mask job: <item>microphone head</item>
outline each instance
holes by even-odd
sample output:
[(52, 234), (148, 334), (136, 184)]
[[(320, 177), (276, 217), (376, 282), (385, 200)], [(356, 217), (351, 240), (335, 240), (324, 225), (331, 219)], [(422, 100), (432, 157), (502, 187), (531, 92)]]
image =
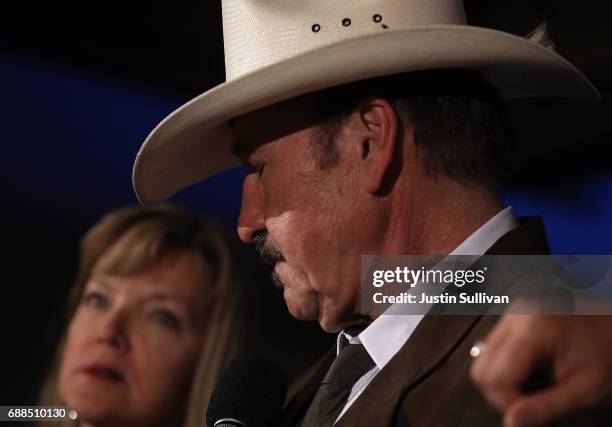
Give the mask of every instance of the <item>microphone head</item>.
[(273, 427), (277, 425), (287, 392), (288, 382), (286, 375), (278, 366), (269, 360), (261, 357), (244, 355), (246, 356), (239, 356), (229, 364), (221, 376), (211, 396), (207, 410), (206, 421), (208, 427), (213, 427), (218, 420), (225, 419), (232, 419), (237, 420), (248, 427)]

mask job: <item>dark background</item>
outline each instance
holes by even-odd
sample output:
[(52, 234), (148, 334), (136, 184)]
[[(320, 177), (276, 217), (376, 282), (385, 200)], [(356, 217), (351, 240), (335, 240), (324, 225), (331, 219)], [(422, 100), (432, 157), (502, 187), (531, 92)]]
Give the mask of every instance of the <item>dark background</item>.
[[(106, 211), (136, 202), (131, 186), (131, 167), (138, 148), (150, 130), (174, 108), (224, 80), (219, 0), (161, 2), (133, 0), (127, 3), (109, 0), (82, 2), (5, 2), (0, 9), (0, 120), (2, 207), (2, 298), (3, 354), (1, 404), (33, 404), (42, 377), (50, 362), (61, 328), (66, 292), (76, 272), (78, 238)], [(609, 1), (503, 1), (465, 0), (471, 22), (524, 35), (545, 19), (558, 51), (585, 72), (600, 89), (604, 101), (595, 104), (548, 100), (511, 103), (510, 112), (519, 146), (519, 168), (503, 194), (520, 215), (544, 215), (553, 253), (612, 254), (612, 188), (611, 139), (612, 31)], [(301, 325), (288, 316), (281, 296), (267, 283), (267, 270), (252, 261), (255, 271), (250, 293), (257, 302), (253, 315), (266, 326), (255, 347), (266, 350), (293, 374), (326, 344), (316, 325)], [(239, 207), (242, 169), (235, 169), (180, 194), (173, 201), (234, 227)], [(253, 252), (245, 248), (246, 256), (253, 261)]]

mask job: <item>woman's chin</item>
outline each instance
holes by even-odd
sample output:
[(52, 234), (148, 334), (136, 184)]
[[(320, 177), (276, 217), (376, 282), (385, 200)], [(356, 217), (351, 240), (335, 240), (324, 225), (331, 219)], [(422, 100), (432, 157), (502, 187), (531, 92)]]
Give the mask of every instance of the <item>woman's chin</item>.
[(117, 396), (107, 393), (99, 393), (94, 390), (89, 390), (82, 393), (72, 392), (64, 400), (69, 408), (73, 409), (77, 412), (79, 419), (94, 424), (107, 425), (116, 424), (119, 419), (121, 419), (127, 405), (127, 401), (116, 398)]

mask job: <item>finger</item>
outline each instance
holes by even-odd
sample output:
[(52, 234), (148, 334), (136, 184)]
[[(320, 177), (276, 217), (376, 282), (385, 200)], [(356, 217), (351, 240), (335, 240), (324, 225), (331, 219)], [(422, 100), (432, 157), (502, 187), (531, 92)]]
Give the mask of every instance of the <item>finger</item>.
[(500, 411), (500, 412), (504, 412), (510, 405), (519, 395), (519, 392), (515, 390), (509, 390), (492, 387), (481, 388), (481, 392), (489, 404)]
[(535, 367), (549, 355), (551, 346), (532, 329), (531, 334), (525, 332), (524, 327), (529, 328), (531, 323), (523, 321), (524, 325), (520, 325), (521, 320), (516, 320), (512, 332), (508, 333), (504, 340), (500, 341), (496, 348), (487, 348), (487, 358), (475, 373), (475, 380), (490, 403), (499, 409), (504, 410), (520, 395), (522, 386), (526, 381)]
[[(528, 375), (528, 371), (524, 374), (518, 370), (511, 370), (516, 362), (515, 349), (521, 346), (519, 342), (522, 339), (518, 337), (510, 337), (499, 344), (487, 365), (486, 370), (482, 371), (478, 384), (485, 397), (489, 403), (498, 409), (503, 411), (518, 396), (520, 389), (520, 385), (523, 377)], [(522, 356), (524, 358), (531, 354), (530, 352), (523, 352)], [(518, 363), (529, 365), (529, 359)], [(513, 373), (517, 378), (512, 377)]]
[(577, 373), (564, 382), (543, 391), (517, 398), (510, 406), (504, 415), (504, 427), (527, 427), (544, 425), (561, 418), (570, 413), (574, 413), (588, 407), (592, 404), (595, 397), (592, 392), (594, 383), (597, 379), (584, 374)]
[(479, 355), (472, 364), (470, 371), (470, 375), (473, 381), (479, 388), (487, 401), (493, 406), (502, 411), (506, 408), (509, 397), (506, 392), (495, 385), (495, 365), (498, 358), (504, 351), (503, 347), (507, 341), (510, 331), (509, 326), (511, 323), (506, 316), (500, 320), (481, 345), (482, 350)]
[(481, 350), (477, 358), (472, 363), (470, 370), (470, 375), (472, 379), (476, 384), (480, 384), (483, 379), (484, 381), (485, 374), (492, 362), (496, 359), (496, 355), (499, 350), (501, 343), (503, 343), (507, 337), (509, 330), (509, 320), (507, 316), (504, 316), (489, 333), (481, 343)]

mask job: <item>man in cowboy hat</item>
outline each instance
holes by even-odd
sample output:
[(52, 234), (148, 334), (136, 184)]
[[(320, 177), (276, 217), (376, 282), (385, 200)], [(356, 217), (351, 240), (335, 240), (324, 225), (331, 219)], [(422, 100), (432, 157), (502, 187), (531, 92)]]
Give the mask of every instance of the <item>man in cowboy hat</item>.
[(554, 52), (527, 40), (506, 33), (468, 26), (461, 0), (382, 0), (363, 2), (226, 0), (222, 3), (227, 81), (173, 112), (149, 135), (136, 160), (133, 178), (137, 194), (143, 204), (156, 204), (183, 188), (241, 162), (247, 166), (238, 232), (243, 241), (256, 244), (265, 260), (274, 265), (274, 279), (282, 288), (288, 309), (295, 318), (318, 321), (325, 331), (340, 332), (337, 348), (324, 357), (286, 409), (282, 425), (320, 426), (325, 425), (493, 425), (501, 416), (487, 404), (468, 378), (471, 345), (489, 332), (497, 318), (477, 316), (365, 316), (358, 311), (360, 288), (360, 257), (367, 254), (481, 255), (486, 254), (543, 254), (548, 251), (542, 225), (537, 219), (517, 219), (509, 207), (503, 208), (495, 188), (508, 170), (509, 147), (498, 108), (498, 98), (555, 96), (596, 100), (597, 91), (579, 71)]

